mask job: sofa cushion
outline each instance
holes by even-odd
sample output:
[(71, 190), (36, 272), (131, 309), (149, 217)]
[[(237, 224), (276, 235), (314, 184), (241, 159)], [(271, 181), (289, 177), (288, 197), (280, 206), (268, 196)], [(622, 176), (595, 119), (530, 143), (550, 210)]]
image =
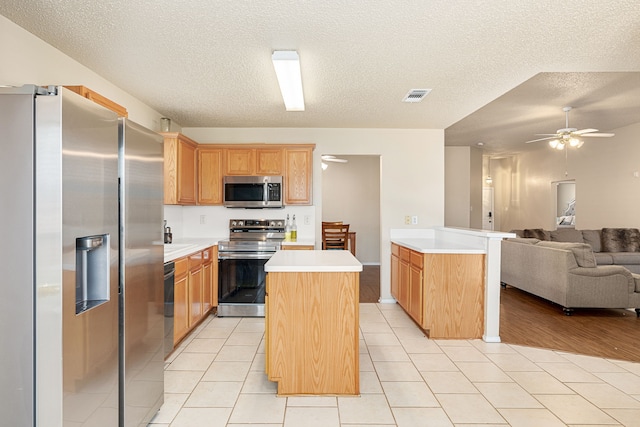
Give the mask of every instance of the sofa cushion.
[(603, 228), (601, 233), (602, 241), (602, 252), (633, 252), (640, 251), (640, 230), (633, 228)]
[(514, 238), (510, 238), (504, 239), (512, 242), (528, 244), (536, 244), (541, 241), (539, 239), (531, 238), (523, 238), (518, 237)]
[(539, 229), (524, 229), (523, 233), (523, 237), (528, 238), (535, 238), (541, 240), (549, 241), (550, 239), (550, 235), (549, 231), (542, 229), (537, 228)]
[(590, 244), (594, 252), (601, 252), (601, 230), (582, 230), (582, 234), (584, 242)]
[(596, 261), (597, 265), (613, 265), (614, 263), (612, 255), (612, 253), (606, 252), (594, 252), (594, 254)]
[(610, 254), (613, 260), (613, 264), (618, 265), (640, 265), (640, 252), (611, 252)]
[(514, 233), (519, 238), (523, 238), (524, 236), (524, 230), (522, 229), (514, 229), (509, 231), (510, 233)]
[(573, 254), (576, 260), (576, 263), (581, 267), (586, 267), (593, 268), (597, 266), (595, 257), (590, 245), (583, 243), (564, 242), (542, 241), (537, 244), (539, 246), (559, 249), (570, 250)]
[(571, 228), (567, 228), (565, 229), (561, 228), (550, 232), (550, 241), (565, 242), (584, 243), (582, 231)]

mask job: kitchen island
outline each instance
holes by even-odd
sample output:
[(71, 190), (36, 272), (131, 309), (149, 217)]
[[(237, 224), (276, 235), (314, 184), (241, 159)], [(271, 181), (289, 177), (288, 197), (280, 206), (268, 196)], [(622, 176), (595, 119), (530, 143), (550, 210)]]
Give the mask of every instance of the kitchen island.
[(265, 306), (265, 334), (266, 370), (269, 380), (278, 382), (278, 395), (359, 395), (359, 274), (362, 270), (362, 264), (348, 251), (332, 251), (307, 250), (303, 251), (279, 251), (264, 265), (267, 276)]

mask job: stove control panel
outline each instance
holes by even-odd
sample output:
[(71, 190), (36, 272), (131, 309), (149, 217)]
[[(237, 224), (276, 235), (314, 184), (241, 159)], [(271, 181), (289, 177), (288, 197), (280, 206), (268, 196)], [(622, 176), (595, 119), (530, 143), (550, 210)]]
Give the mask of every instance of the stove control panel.
[(256, 230), (279, 229), (285, 229), (285, 220), (283, 219), (231, 219), (229, 223), (229, 227), (231, 230), (236, 229), (251, 229)]

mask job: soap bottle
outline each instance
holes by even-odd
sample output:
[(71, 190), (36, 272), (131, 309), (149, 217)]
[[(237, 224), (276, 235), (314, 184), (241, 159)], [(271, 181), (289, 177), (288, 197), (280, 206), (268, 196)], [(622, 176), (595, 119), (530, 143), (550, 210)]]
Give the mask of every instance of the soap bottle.
[(296, 242), (297, 240), (297, 229), (295, 215), (294, 213), (292, 223), (290, 228), (291, 232), (291, 240), (292, 242)]
[(164, 243), (167, 244), (173, 243), (172, 242), (172, 235), (171, 228), (166, 225), (168, 221), (164, 220)]
[(287, 242), (291, 241), (291, 227), (289, 215), (287, 213), (287, 217), (285, 227), (285, 236), (284, 241)]

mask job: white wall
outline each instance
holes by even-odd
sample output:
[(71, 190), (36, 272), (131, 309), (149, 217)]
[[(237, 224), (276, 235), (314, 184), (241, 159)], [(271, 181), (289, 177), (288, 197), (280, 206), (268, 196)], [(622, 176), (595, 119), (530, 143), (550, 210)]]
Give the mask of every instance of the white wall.
[[(444, 130), (438, 129), (417, 130), (405, 129), (329, 129), (307, 128), (184, 128), (183, 133), (199, 143), (315, 143), (313, 196), (316, 236), (320, 236), (320, 226), (322, 207), (322, 188), (320, 156), (323, 152), (338, 155), (380, 155), (380, 228), (381, 300), (390, 300), (390, 229), (420, 229), (444, 224)], [(416, 215), (419, 219), (419, 225), (404, 225), (405, 215)]]
[(339, 156), (349, 163), (326, 162), (328, 168), (321, 171), (322, 185), (322, 210), (321, 221), (342, 221), (350, 226), (349, 231), (356, 232), (356, 256), (362, 264), (380, 264), (380, 158), (376, 156)]
[[(15, 24), (0, 14), (0, 52), (2, 52), (2, 64), (0, 68), (0, 85), (21, 86), (25, 84), (48, 85), (83, 85), (125, 107), (131, 120), (152, 130), (159, 131), (160, 127), (159, 120), (162, 115), (141, 102), (89, 69)], [(180, 127), (176, 123), (175, 130)]]
[(469, 147), (445, 147), (445, 225), (449, 227), (469, 227), (470, 223), (470, 211), (470, 162)]
[(640, 177), (635, 177), (634, 173), (640, 174), (640, 145), (637, 140), (640, 133), (640, 123), (613, 130), (616, 135), (611, 138), (585, 138), (585, 143), (581, 148), (568, 151), (566, 161), (564, 152), (554, 151), (542, 142), (538, 150), (505, 159), (492, 161), (492, 176), (494, 180), (495, 194), (496, 230), (508, 231), (512, 229), (533, 228), (555, 229), (555, 195), (551, 182), (576, 179), (576, 229), (595, 229), (605, 227), (640, 227), (638, 216), (640, 209)]

